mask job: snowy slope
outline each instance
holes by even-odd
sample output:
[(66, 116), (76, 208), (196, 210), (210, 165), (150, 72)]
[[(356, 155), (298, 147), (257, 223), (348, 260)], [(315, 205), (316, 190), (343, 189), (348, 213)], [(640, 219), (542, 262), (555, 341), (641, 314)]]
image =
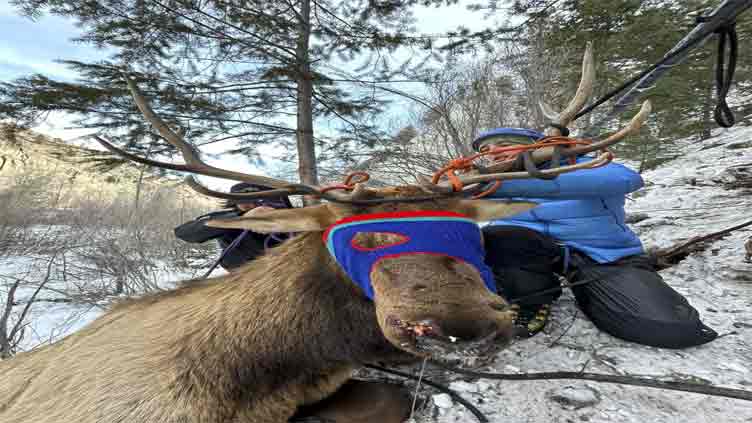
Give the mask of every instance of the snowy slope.
[[(703, 253), (692, 256), (662, 274), (669, 284), (687, 297), (706, 323), (724, 336), (704, 346), (681, 350), (660, 349), (624, 342), (599, 331), (578, 311), (571, 294), (565, 293), (555, 306), (552, 319), (544, 333), (517, 343), (499, 354), (493, 365), (482, 370), (494, 372), (529, 372), (563, 370), (659, 377), (709, 382), (728, 387), (752, 390), (752, 264), (744, 262), (744, 241), (752, 235), (752, 228), (745, 228), (714, 244)], [(433, 371), (429, 377), (447, 381), (483, 411), (492, 422), (563, 422), (614, 422), (719, 423), (752, 422), (752, 402), (716, 398), (694, 394), (580, 381), (537, 381), (529, 382), (472, 380)], [(752, 190), (725, 189), (722, 183), (734, 180), (726, 168), (752, 162), (752, 128), (735, 128), (730, 130), (719, 130), (717, 136), (705, 142), (685, 145), (685, 156), (643, 174), (647, 184), (627, 205), (628, 213), (643, 213), (649, 217), (632, 226), (647, 246), (664, 247), (752, 219)], [(432, 403), (415, 418), (419, 422), (475, 422), (475, 418), (446, 395), (434, 395)]]

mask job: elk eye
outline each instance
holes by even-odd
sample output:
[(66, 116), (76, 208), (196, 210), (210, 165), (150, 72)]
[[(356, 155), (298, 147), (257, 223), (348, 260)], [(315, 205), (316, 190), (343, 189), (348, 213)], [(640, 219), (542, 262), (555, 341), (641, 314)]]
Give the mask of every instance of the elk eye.
[(361, 251), (373, 251), (403, 244), (409, 241), (409, 237), (398, 233), (386, 232), (359, 232), (352, 238), (351, 245), (354, 249)]

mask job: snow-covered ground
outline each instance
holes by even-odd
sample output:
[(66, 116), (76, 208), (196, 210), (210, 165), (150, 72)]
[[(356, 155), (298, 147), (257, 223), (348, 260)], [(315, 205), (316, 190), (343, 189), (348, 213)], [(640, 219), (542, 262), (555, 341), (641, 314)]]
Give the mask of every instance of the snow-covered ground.
[[(685, 296), (700, 313), (704, 322), (723, 336), (703, 346), (680, 350), (659, 349), (622, 341), (599, 331), (578, 310), (570, 293), (565, 293), (555, 305), (552, 318), (544, 333), (517, 343), (499, 354), (492, 366), (481, 370), (493, 372), (584, 371), (599, 373), (624, 374), (701, 382), (752, 391), (752, 264), (744, 261), (744, 243), (752, 234), (751, 226), (712, 244), (706, 251), (689, 257), (678, 265), (661, 272), (666, 281)], [(719, 398), (695, 394), (572, 380), (527, 382), (479, 380), (432, 372), (435, 379), (455, 381), (451, 386), (476, 405), (493, 422), (537, 423), (612, 422), (719, 423), (752, 422), (752, 402)], [(647, 246), (663, 247), (752, 220), (752, 189), (725, 189), (723, 183), (733, 181), (733, 175), (725, 170), (731, 166), (752, 163), (752, 128), (735, 128), (730, 130), (719, 130), (717, 136), (704, 142), (687, 144), (684, 156), (643, 174), (647, 184), (627, 205), (627, 213), (644, 213), (648, 218), (631, 226)], [(446, 394), (432, 396), (432, 404), (415, 419), (419, 422), (475, 422), (475, 418), (459, 404), (453, 403)]]
[[(10, 317), (10, 325), (14, 324), (39, 285), (43, 285), (36, 298), (37, 302), (33, 303), (24, 321), (26, 326), (23, 338), (19, 345), (20, 351), (27, 351), (60, 339), (82, 328), (106, 311), (108, 306), (116, 297), (104, 294), (114, 286), (113, 279), (105, 274), (95, 275), (91, 270), (85, 271), (86, 279), (71, 277), (73, 269), (82, 264), (70, 259), (64, 260), (59, 256), (38, 254), (22, 256), (0, 256), (0, 304), (5, 305), (9, 287), (17, 280), (22, 281), (14, 294), (14, 300), (20, 304), (13, 307), (13, 313)], [(152, 280), (152, 284), (155, 289), (173, 289), (177, 282), (199, 276), (206, 270), (200, 267), (181, 269), (157, 262), (155, 266), (147, 268), (145, 276)], [(69, 300), (75, 298), (75, 302), (55, 302), (55, 300)], [(88, 294), (95, 294), (90, 301), (86, 301)], [(219, 275), (223, 269), (217, 269), (214, 274)]]

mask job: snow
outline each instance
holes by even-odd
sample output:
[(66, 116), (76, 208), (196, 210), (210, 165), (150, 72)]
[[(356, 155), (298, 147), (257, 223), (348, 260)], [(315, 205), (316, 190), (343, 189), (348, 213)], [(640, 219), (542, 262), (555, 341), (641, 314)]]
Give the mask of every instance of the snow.
[[(711, 383), (719, 386), (752, 390), (752, 266), (744, 260), (744, 243), (752, 234), (752, 227), (746, 227), (712, 244), (706, 251), (689, 257), (678, 265), (661, 272), (667, 283), (683, 294), (700, 313), (704, 322), (721, 334), (720, 338), (702, 346), (680, 350), (660, 349), (622, 341), (598, 330), (576, 307), (573, 296), (566, 291), (552, 309), (552, 318), (543, 333), (516, 343), (498, 354), (492, 365), (478, 370), (501, 373), (554, 371), (582, 371)], [(442, 371), (427, 372), (426, 378), (451, 384), (461, 395), (479, 408), (491, 422), (549, 422), (702, 423), (711, 422), (738, 423), (752, 421), (752, 402), (647, 388), (571, 380), (537, 381), (501, 381), (469, 379)], [(700, 143), (685, 143), (683, 156), (642, 175), (648, 184), (627, 202), (627, 213), (645, 213), (649, 217), (632, 226), (647, 247), (666, 247), (697, 236), (720, 230), (752, 219), (752, 191), (725, 189), (722, 183), (729, 178), (728, 167), (752, 162), (752, 127), (717, 131), (717, 136)], [(415, 422), (475, 422), (476, 418), (456, 402), (449, 408), (442, 399), (440, 406), (435, 400), (414, 417)], [(458, 381), (476, 386), (457, 385)]]
[[(110, 303), (118, 299), (114, 296), (109, 296), (90, 303), (82, 302), (35, 302), (30, 308), (26, 320), (27, 324), (23, 339), (19, 345), (20, 351), (27, 351), (58, 340), (82, 328), (106, 311)], [(16, 280), (22, 281), (15, 294), (15, 301), (22, 303), (14, 306), (9, 325), (14, 324), (17, 317), (25, 307), (25, 303), (33, 294), (46, 277), (48, 263), (53, 257), (41, 255), (5, 256), (0, 259), (0, 297), (4, 306), (9, 285)], [(88, 292), (96, 292), (105, 287), (114, 285), (112, 281), (102, 276), (84, 281), (72, 280), (63, 276), (67, 269), (60, 268), (59, 259), (50, 269), (50, 277), (38, 294), (37, 299), (55, 300)], [(150, 273), (158, 289), (173, 289), (177, 282), (195, 277), (206, 269), (176, 269), (172, 266), (158, 264)], [(75, 265), (74, 261), (65, 264), (69, 267)]]

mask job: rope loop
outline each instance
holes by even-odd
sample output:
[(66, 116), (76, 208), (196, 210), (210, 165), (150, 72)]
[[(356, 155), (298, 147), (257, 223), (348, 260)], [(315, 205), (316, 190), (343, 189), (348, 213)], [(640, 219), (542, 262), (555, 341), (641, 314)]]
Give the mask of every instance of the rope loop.
[(359, 171), (357, 172), (352, 172), (346, 176), (342, 184), (335, 184), (324, 187), (319, 191), (323, 193), (334, 190), (343, 190), (350, 191), (354, 189), (356, 184), (363, 183), (370, 179), (370, 175), (366, 172)]
[[(716, 79), (717, 103), (714, 112), (714, 118), (720, 127), (731, 128), (735, 123), (735, 117), (727, 102), (726, 98), (732, 84), (738, 56), (738, 36), (736, 30), (736, 21), (719, 27), (716, 31), (718, 35), (718, 43), (716, 69)], [(728, 41), (728, 66), (725, 62), (727, 39)]]
[[(476, 160), (485, 157), (496, 163), (511, 161), (521, 159), (521, 154), (549, 147), (557, 148), (591, 144), (590, 140), (577, 139), (566, 136), (548, 136), (528, 145), (517, 145), (498, 147), (486, 146), (478, 153), (465, 157), (453, 159), (433, 175), (432, 183), (436, 185), (445, 177), (451, 185), (454, 192), (463, 191), (464, 185), (459, 177), (458, 173), (467, 173), (480, 168), (475, 165)], [(501, 181), (496, 180), (481, 192), (471, 197), (474, 199), (485, 197), (496, 191), (501, 186)], [(569, 157), (569, 164), (576, 164), (576, 157)], [(614, 154), (607, 151), (612, 159)], [(607, 161), (596, 167), (604, 165)]]

